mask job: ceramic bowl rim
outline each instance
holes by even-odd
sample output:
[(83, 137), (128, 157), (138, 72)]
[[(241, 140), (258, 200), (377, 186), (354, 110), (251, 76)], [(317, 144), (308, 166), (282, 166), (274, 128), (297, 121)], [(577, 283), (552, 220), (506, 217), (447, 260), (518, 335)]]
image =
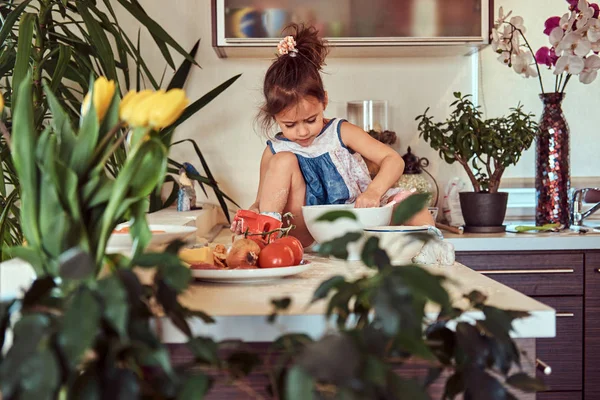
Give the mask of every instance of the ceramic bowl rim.
[(377, 227), (363, 228), (363, 231), (367, 232), (390, 233), (405, 233), (424, 232), (428, 232), (429, 227), (425, 226), (381, 226)]

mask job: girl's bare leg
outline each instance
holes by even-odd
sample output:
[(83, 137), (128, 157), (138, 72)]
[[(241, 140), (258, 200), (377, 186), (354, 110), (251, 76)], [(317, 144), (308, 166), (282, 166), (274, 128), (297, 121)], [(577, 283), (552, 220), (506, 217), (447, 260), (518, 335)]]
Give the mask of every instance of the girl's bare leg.
[(281, 152), (274, 155), (269, 162), (259, 198), (259, 208), (260, 212), (277, 212), (283, 214), (290, 212), (294, 217), (292, 222), (296, 227), (289, 234), (299, 239), (305, 247), (310, 245), (315, 241), (307, 230), (302, 213), (302, 207), (305, 203), (306, 185), (296, 157), (292, 152)]

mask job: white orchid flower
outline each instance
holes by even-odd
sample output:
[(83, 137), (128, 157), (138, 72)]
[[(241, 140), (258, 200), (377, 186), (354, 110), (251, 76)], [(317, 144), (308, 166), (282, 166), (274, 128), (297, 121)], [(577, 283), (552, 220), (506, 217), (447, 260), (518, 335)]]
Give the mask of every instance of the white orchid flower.
[(582, 72), (584, 67), (584, 62), (583, 58), (573, 55), (563, 55), (558, 59), (555, 67), (554, 74), (557, 75), (561, 74), (564, 72), (571, 74), (576, 75)]
[(572, 13), (567, 13), (562, 16), (560, 22), (560, 26), (563, 30), (564, 31), (568, 32), (572, 31), (573, 25), (578, 15), (574, 12), (570, 12)]
[(537, 71), (533, 65), (534, 61), (533, 55), (528, 51), (523, 51), (516, 54), (514, 54), (512, 58), (512, 65), (514, 70), (518, 73), (523, 75), (527, 78), (532, 77), (538, 77)]
[(504, 23), (505, 23), (506, 19), (512, 14), (512, 11), (509, 11), (505, 16), (504, 11), (502, 5), (499, 9), (498, 14), (498, 18), (496, 21), (496, 26), (498, 26)]
[(600, 41), (600, 20), (596, 19), (592, 19), (588, 28), (587, 33), (587, 37), (589, 41), (593, 43), (596, 42)]
[(549, 36), (549, 41), (552, 46), (552, 47), (557, 48), (564, 36), (564, 30), (559, 26), (552, 30)]
[(594, 41), (591, 45), (592, 47), (592, 51), (598, 53), (600, 52), (600, 40), (595, 42)]
[(586, 56), (591, 50), (591, 44), (588, 39), (583, 37), (579, 34), (574, 32), (570, 32), (572, 33), (567, 33), (557, 46), (557, 50), (563, 51), (582, 57)]
[(511, 60), (511, 53), (507, 51), (503, 51), (497, 58), (498, 61), (505, 65), (509, 65), (509, 64)]
[(580, 0), (578, 5), (579, 13), (577, 17), (577, 21), (576, 26), (578, 31), (580, 30), (584, 31), (587, 30), (589, 22), (590, 22), (594, 14), (595, 10), (589, 6), (588, 2), (584, 0)]
[(524, 25), (524, 20), (522, 17), (518, 16), (515, 16), (510, 19), (510, 25), (511, 23), (514, 27), (514, 28), (519, 30), (523, 33), (527, 32), (526, 31), (526, 29)]
[(600, 70), (600, 58), (596, 55), (591, 55), (585, 59), (584, 63), (584, 67), (582, 71), (579, 76), (579, 80), (584, 84), (588, 84), (594, 81), (598, 74), (598, 70)]

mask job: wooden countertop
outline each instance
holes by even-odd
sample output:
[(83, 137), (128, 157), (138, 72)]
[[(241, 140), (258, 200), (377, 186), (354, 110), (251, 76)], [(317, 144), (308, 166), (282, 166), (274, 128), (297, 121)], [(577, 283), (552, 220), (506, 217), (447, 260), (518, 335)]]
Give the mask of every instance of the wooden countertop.
[[(224, 284), (196, 281), (180, 299), (185, 306), (193, 310), (201, 310), (214, 317), (217, 323), (208, 325), (195, 318), (190, 324), (195, 334), (208, 335), (218, 340), (231, 339), (242, 339), (246, 341), (269, 341), (288, 331), (303, 332), (316, 337), (320, 336), (330, 328), (332, 322), (325, 320), (326, 301), (321, 301), (309, 306), (313, 293), (322, 281), (334, 275), (340, 275), (354, 279), (373, 272), (359, 262), (348, 262), (307, 255), (312, 264), (310, 269), (295, 276), (258, 284)], [(488, 296), (488, 304), (502, 308), (531, 312), (531, 317), (515, 321), (513, 338), (526, 338), (553, 337), (555, 333), (555, 310), (525, 295), (507, 287), (459, 263), (452, 266), (422, 266), (433, 273), (446, 275), (449, 279), (446, 286), (455, 305), (464, 309), (468, 305), (462, 295), (477, 289)], [(278, 317), (276, 325), (267, 324), (266, 317), (274, 311), (270, 300), (289, 296), (292, 300), (290, 308)], [(163, 318), (163, 340), (167, 342), (185, 342), (185, 337), (167, 320)], [(226, 229), (214, 239), (215, 243), (231, 243), (231, 235)], [(475, 309), (463, 314), (465, 320), (482, 318), (483, 314)], [(435, 318), (437, 311), (436, 305), (428, 305), (426, 311), (429, 318)], [(186, 224), (191, 220), (183, 215), (170, 223)]]

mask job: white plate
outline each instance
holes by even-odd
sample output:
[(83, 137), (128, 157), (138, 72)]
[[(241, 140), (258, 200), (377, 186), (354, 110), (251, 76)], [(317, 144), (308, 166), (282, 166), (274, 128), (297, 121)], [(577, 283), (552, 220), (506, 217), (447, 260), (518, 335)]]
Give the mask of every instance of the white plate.
[[(155, 246), (169, 243), (177, 239), (183, 239), (194, 233), (198, 229), (194, 226), (172, 225), (159, 225), (151, 224), (149, 227), (151, 231), (165, 231), (160, 233), (153, 233), (149, 246)], [(107, 247), (118, 248), (131, 248), (133, 244), (132, 239), (129, 232), (125, 233), (113, 233), (109, 238)], [(130, 224), (121, 224), (115, 229), (120, 229)]]
[(192, 276), (203, 281), (221, 283), (257, 283), (275, 280), (281, 278), (298, 274), (307, 270), (311, 265), (310, 261), (303, 260), (301, 264), (296, 266), (273, 268), (239, 269), (227, 270), (228, 269), (216, 270), (191, 269)]

